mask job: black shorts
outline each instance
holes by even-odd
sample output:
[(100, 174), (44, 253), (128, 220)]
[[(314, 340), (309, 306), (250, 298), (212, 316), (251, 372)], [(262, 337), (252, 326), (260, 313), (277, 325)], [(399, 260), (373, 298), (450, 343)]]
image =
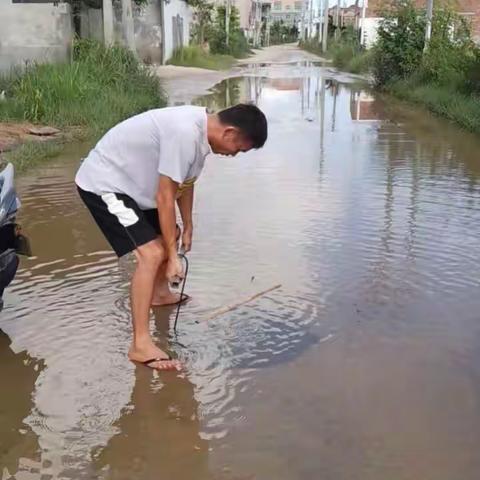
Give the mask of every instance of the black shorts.
[(132, 198), (127, 195), (118, 193), (110, 193), (101, 196), (84, 190), (77, 186), (78, 191), (80, 196), (118, 257), (122, 256), (134, 250), (138, 247), (155, 239), (161, 234), (158, 213), (157, 209), (142, 210)]

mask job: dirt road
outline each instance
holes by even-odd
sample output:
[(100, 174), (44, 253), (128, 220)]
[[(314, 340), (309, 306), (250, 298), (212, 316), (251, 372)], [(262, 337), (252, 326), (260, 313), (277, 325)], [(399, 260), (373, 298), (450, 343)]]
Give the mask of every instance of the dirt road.
[(238, 76), (244, 67), (251, 64), (272, 63), (279, 63), (309, 61), (320, 61), (325, 60), (320, 57), (300, 49), (297, 45), (291, 44), (267, 47), (261, 50), (256, 50), (254, 55), (245, 59), (240, 60), (231, 70), (221, 71), (215, 71), (198, 68), (173, 66), (173, 65), (160, 66), (155, 68), (155, 72), (162, 80), (162, 84), (168, 96), (169, 105), (176, 105), (190, 103), (194, 98), (204, 94), (214, 85), (225, 79)]

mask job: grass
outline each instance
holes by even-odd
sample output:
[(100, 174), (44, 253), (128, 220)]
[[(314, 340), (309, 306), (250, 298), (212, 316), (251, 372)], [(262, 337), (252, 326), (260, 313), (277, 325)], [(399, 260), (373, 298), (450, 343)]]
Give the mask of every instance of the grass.
[[(158, 80), (138, 62), (131, 52), (119, 46), (107, 48), (99, 43), (87, 40), (82, 40), (75, 43), (73, 60), (67, 63), (51, 64), (31, 64), (21, 71), (13, 71), (8, 75), (0, 78), (0, 88), (6, 92), (6, 99), (0, 103), (0, 121), (26, 121), (54, 126), (63, 129), (74, 126), (83, 130), (85, 136), (97, 137), (109, 128), (128, 117), (149, 109), (164, 106), (166, 102)], [(33, 161), (34, 156), (44, 157), (53, 155), (61, 150), (61, 142), (54, 147), (47, 143), (28, 144), (7, 156), (23, 168)]]
[(472, 95), (467, 95), (446, 87), (439, 86), (432, 84), (421, 84), (412, 80), (408, 81), (397, 81), (386, 86), (386, 91), (401, 99), (424, 106), (432, 112), (436, 114), (444, 117), (456, 123), (467, 130), (476, 133), (480, 133), (480, 99)]
[(333, 41), (329, 49), (329, 55), (332, 59), (334, 64), (338, 69), (357, 74), (361, 74), (368, 73), (371, 69), (373, 58), (373, 54), (371, 50), (359, 49), (359, 47), (349, 42)]
[(357, 74), (365, 74), (370, 72), (372, 67), (373, 59), (373, 50), (364, 50), (352, 58), (347, 65), (347, 71)]
[(225, 70), (231, 68), (235, 63), (235, 58), (229, 55), (211, 54), (205, 52), (200, 46), (193, 45), (191, 46), (183, 47), (176, 50), (171, 58), (167, 63), (172, 65), (194, 67), (212, 70)]
[(312, 39), (304, 41), (301, 40), (299, 43), (299, 47), (309, 52), (323, 57), (325, 56), (322, 51), (322, 47), (317, 38), (314, 39)]
[(334, 40), (333, 38), (329, 40), (328, 50), (325, 55), (317, 39), (313, 39), (300, 43), (300, 47), (307, 51), (323, 57), (331, 59), (335, 67), (343, 71), (358, 74), (368, 73), (371, 69), (373, 58), (372, 51), (360, 49), (354, 42), (347, 40)]
[(59, 141), (50, 141), (46, 142), (27, 142), (12, 150), (5, 153), (3, 157), (6, 162), (10, 162), (14, 164), (16, 173), (22, 172), (35, 165), (40, 163), (61, 153), (64, 147), (64, 143)]

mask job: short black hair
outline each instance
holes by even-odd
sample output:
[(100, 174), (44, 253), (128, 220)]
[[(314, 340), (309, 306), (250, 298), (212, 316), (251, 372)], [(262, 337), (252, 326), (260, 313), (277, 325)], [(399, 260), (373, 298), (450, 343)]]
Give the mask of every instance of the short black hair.
[(257, 149), (263, 147), (267, 139), (268, 134), (267, 121), (263, 112), (256, 106), (252, 104), (238, 104), (218, 112), (218, 116), (221, 123), (225, 125), (237, 127), (245, 136), (248, 140), (252, 142), (252, 148)]

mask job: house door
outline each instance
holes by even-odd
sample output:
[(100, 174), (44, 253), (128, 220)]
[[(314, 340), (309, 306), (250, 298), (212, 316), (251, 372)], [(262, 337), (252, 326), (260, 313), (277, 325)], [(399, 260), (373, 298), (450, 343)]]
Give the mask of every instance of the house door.
[(183, 47), (183, 18), (178, 14), (172, 18), (172, 25), (173, 45), (173, 49), (176, 50), (179, 48)]

